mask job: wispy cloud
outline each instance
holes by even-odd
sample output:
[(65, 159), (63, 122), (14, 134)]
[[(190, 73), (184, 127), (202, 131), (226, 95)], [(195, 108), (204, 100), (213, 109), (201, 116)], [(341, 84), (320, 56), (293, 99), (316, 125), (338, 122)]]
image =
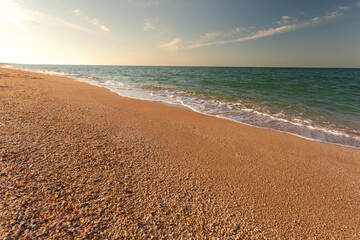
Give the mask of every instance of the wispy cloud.
[(60, 21), (66, 26), (73, 29), (78, 30), (85, 32), (93, 32), (93, 31), (87, 28), (71, 23), (66, 21), (60, 20), (58, 21)]
[(0, 19), (10, 24), (12, 24), (19, 28), (24, 29), (26, 24), (30, 22), (33, 22), (40, 17), (40, 13), (32, 11), (27, 10), (27, 9), (21, 7), (19, 4), (12, 0), (1, 0), (0, 3)]
[(290, 19), (290, 16), (282, 16), (283, 21), (284, 20), (286, 20)]
[(86, 32), (90, 32), (90, 30), (88, 29), (61, 19), (48, 15), (44, 13), (25, 8), (19, 4), (14, 0), (0, 0), (0, 20), (1, 20), (13, 25), (19, 29), (25, 30), (33, 25), (51, 26), (55, 26), (59, 27), (63, 26), (74, 29), (79, 30)]
[(76, 15), (80, 17), (86, 21), (92, 24), (97, 27), (102, 31), (110, 32), (109, 31), (111, 30), (105, 25), (101, 24), (100, 20), (96, 19), (97, 18), (92, 18), (87, 15), (84, 13), (79, 9), (74, 9), (72, 12)]
[(225, 40), (212, 41), (203, 43), (199, 43), (191, 44), (186, 46), (182, 46), (181, 48), (186, 49), (190, 49), (209, 46), (216, 45), (221, 45), (229, 43), (233, 43), (245, 41), (255, 39), (261, 38), (281, 33), (295, 29), (301, 27), (298, 25), (293, 24), (295, 25), (287, 25), (275, 28), (272, 28), (264, 30), (260, 30), (248, 36)]
[(348, 6), (340, 6), (330, 11), (323, 15), (303, 20), (296, 19), (291, 16), (282, 16), (280, 20), (275, 23), (281, 26), (275, 27), (271, 27), (267, 29), (260, 29), (254, 32), (249, 32), (249, 29), (243, 28), (238, 28), (223, 32), (211, 32), (203, 34), (198, 40), (192, 41), (186, 43), (181, 45), (182, 41), (180, 41), (180, 38), (176, 38), (172, 41), (166, 44), (159, 46), (170, 51), (176, 51), (180, 49), (192, 49), (216, 45), (221, 45), (225, 44), (234, 43), (258, 39), (287, 32), (299, 29), (316, 25), (327, 22), (332, 21), (344, 16), (344, 12), (351, 8)]
[(158, 16), (153, 16), (149, 18), (143, 19), (141, 29), (147, 32), (149, 37), (156, 40), (157, 41), (163, 42), (162, 40), (171, 30), (166, 25), (165, 21), (163, 20)]
[(179, 46), (182, 41), (180, 38), (175, 38), (175, 39), (167, 43), (159, 45), (160, 48), (164, 48), (165, 49), (172, 52), (176, 52), (179, 48)]
[(219, 36), (221, 34), (218, 32), (208, 32), (201, 36), (199, 41), (201, 42), (205, 42), (213, 39)]
[(348, 6), (341, 6), (337, 8), (340, 10), (344, 10), (345, 11), (350, 9), (350, 7)]
[(143, 25), (143, 29), (148, 32), (154, 31), (158, 28), (156, 28), (155, 20), (147, 19), (148, 20), (144, 20)]
[(277, 21), (277, 25), (285, 25), (290, 24), (291, 20), (291, 16), (285, 15), (286, 16), (282, 16), (281, 20)]
[(220, 39), (224, 39), (222, 40), (228, 39), (240, 34), (241, 33), (247, 29), (240, 27), (236, 27), (236, 28), (221, 32), (222, 31), (212, 32), (208, 32), (204, 34), (196, 41), (193, 43), (205, 43), (211, 41), (216, 41)]

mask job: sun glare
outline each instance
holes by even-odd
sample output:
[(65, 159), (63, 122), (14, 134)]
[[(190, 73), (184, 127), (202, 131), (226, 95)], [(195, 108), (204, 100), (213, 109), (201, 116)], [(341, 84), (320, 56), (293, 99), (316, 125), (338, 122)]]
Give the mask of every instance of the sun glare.
[(33, 17), (23, 9), (16, 3), (11, 0), (3, 0), (1, 1), (0, 2), (0, 19), (8, 23), (13, 24), (20, 28), (24, 28), (24, 22), (29, 21), (33, 20)]

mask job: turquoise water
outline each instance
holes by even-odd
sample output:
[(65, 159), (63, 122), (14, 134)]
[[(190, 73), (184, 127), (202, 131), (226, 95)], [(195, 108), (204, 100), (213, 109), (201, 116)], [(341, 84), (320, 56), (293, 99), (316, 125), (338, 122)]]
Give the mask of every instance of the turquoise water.
[(56, 65), (14, 65), (15, 68), (31, 70), (49, 74), (66, 76), (95, 85), (107, 88), (123, 96), (151, 101), (160, 102), (186, 108), (206, 114), (229, 119), (250, 125), (282, 131), (308, 138), (321, 141), (360, 148), (360, 69), (274, 68), (175, 67), (125, 66), (86, 66)]

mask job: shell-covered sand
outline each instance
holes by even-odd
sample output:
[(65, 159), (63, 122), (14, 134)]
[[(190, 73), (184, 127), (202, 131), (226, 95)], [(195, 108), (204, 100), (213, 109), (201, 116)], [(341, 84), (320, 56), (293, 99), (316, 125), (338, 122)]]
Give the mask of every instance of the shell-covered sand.
[(360, 239), (360, 150), (311, 141), (287, 134), (247, 126), (233, 122), (163, 105), (121, 97), (107, 90), (69, 79), (10, 69), (0, 69), (0, 239), (148, 239)]

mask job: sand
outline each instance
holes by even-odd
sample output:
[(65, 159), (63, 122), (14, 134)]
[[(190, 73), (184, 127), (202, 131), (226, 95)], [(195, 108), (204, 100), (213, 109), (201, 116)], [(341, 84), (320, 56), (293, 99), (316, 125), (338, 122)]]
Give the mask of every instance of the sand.
[(63, 78), (10, 69), (0, 69), (0, 238), (9, 239), (85, 238), (98, 239), (178, 239), (360, 239), (360, 150), (312, 141), (284, 133), (252, 127), (174, 107), (122, 97), (105, 89)]

